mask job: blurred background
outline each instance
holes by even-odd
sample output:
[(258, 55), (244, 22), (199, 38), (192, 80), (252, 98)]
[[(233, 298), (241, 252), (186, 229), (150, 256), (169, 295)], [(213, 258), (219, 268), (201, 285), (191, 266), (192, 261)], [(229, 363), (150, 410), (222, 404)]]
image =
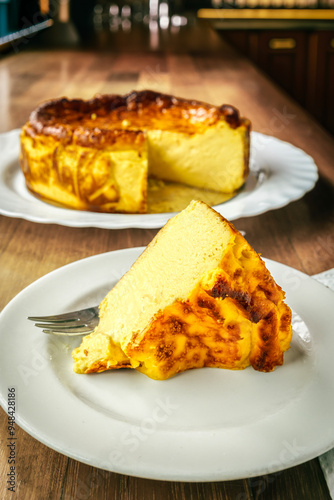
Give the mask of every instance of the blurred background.
[(209, 30), (217, 34), (254, 63), (324, 126), (330, 133), (334, 134), (334, 0), (121, 0), (117, 1), (97, 0), (0, 0), (0, 57), (10, 52), (22, 51), (28, 46), (37, 50), (64, 47), (104, 51), (135, 51), (144, 49), (150, 51), (174, 51), (178, 52), (214, 50)]

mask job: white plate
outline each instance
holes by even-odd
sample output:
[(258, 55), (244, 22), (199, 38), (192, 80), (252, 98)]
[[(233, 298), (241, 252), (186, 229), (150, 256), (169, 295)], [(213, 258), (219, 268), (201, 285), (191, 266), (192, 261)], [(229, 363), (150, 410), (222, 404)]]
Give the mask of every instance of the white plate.
[(250, 368), (243, 371), (233, 371), (210, 368), (186, 372), (166, 381), (155, 381), (135, 371), (127, 370), (88, 375), (76, 375), (72, 370), (71, 350), (81, 340), (56, 338), (45, 335), (25, 318), (29, 315), (57, 313), (97, 303), (140, 254), (142, 247), (107, 253), (81, 260), (56, 270), (27, 287), (0, 314), (0, 404), (6, 409), (8, 387), (16, 387), (17, 423), (31, 435), (51, 448), (85, 463), (119, 473), (155, 479), (197, 481), (229, 480), (274, 472), (303, 462), (316, 456), (334, 446), (334, 372), (333, 355), (334, 293), (300, 272), (272, 261), (265, 261), (274, 277), (287, 292), (287, 301), (296, 313), (292, 346), (285, 356), (285, 364), (269, 374), (257, 372)]
[[(313, 188), (318, 178), (317, 168), (312, 158), (301, 150), (276, 138), (253, 132), (251, 144), (251, 157), (250, 161), (251, 173), (244, 189), (232, 199), (214, 208), (229, 220), (234, 220), (240, 217), (252, 216), (260, 214), (272, 209), (283, 207), (292, 201), (301, 198), (305, 193)], [(74, 227), (95, 227), (111, 229), (134, 228), (161, 228), (173, 214), (169, 213), (157, 214), (109, 214), (79, 211), (57, 207), (41, 201), (28, 192), (26, 188), (23, 175), (18, 164), (19, 144), (19, 130), (13, 130), (7, 133), (0, 134), (0, 214), (12, 217), (17, 217), (40, 223), (54, 223)]]

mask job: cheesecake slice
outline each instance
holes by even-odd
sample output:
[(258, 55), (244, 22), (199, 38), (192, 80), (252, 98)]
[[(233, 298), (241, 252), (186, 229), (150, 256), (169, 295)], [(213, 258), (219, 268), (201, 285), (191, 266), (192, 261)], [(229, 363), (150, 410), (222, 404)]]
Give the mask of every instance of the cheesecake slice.
[(44, 201), (79, 210), (124, 213), (148, 213), (148, 177), (165, 181), (228, 194), (234, 193), (245, 183), (249, 170), (249, 149), (250, 121), (240, 117), (236, 108), (227, 105), (217, 106), (193, 100), (189, 100), (146, 90), (123, 95), (101, 95), (88, 100), (60, 98), (41, 104), (31, 115), (28, 121), (22, 128), (21, 140), (20, 163), (28, 190)]
[(229, 222), (203, 202), (193, 201), (187, 208), (174, 217), (163, 227), (129, 270), (103, 300), (100, 306), (100, 321), (95, 331), (83, 339), (81, 346), (73, 350), (74, 371), (78, 373), (89, 373), (130, 366), (153, 379), (167, 379), (180, 372), (193, 368), (214, 367), (233, 369), (243, 369), (250, 365), (256, 370), (268, 372), (283, 363), (283, 354), (289, 347), (292, 335), (290, 309), (284, 302), (284, 293), (271, 276), (263, 261), (242, 236)]

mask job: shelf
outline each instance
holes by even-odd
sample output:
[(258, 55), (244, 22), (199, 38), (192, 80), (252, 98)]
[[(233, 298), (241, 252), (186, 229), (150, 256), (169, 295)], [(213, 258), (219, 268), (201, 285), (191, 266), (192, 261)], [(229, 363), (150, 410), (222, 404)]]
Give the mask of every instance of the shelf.
[(222, 20), (226, 19), (243, 20), (313, 20), (334, 21), (334, 9), (240, 9), (237, 8), (233, 9), (200, 9), (197, 14), (198, 18), (212, 20)]
[(235, 29), (259, 29), (257, 30), (267, 29), (334, 29), (334, 9), (248, 9), (233, 8), (231, 9), (201, 9), (196, 13), (199, 20), (210, 22), (211, 26), (216, 29), (222, 29), (226, 30)]

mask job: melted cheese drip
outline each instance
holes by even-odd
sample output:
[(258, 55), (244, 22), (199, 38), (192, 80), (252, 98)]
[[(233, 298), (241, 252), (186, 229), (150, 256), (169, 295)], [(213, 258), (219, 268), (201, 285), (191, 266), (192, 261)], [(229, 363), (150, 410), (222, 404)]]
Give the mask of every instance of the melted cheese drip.
[(161, 213), (178, 212), (184, 210), (192, 200), (201, 200), (211, 207), (225, 202), (234, 197), (239, 192), (230, 193), (226, 193), (193, 187), (182, 184), (164, 181), (158, 179), (150, 178), (148, 180), (148, 189), (147, 193), (148, 199), (148, 213)]

